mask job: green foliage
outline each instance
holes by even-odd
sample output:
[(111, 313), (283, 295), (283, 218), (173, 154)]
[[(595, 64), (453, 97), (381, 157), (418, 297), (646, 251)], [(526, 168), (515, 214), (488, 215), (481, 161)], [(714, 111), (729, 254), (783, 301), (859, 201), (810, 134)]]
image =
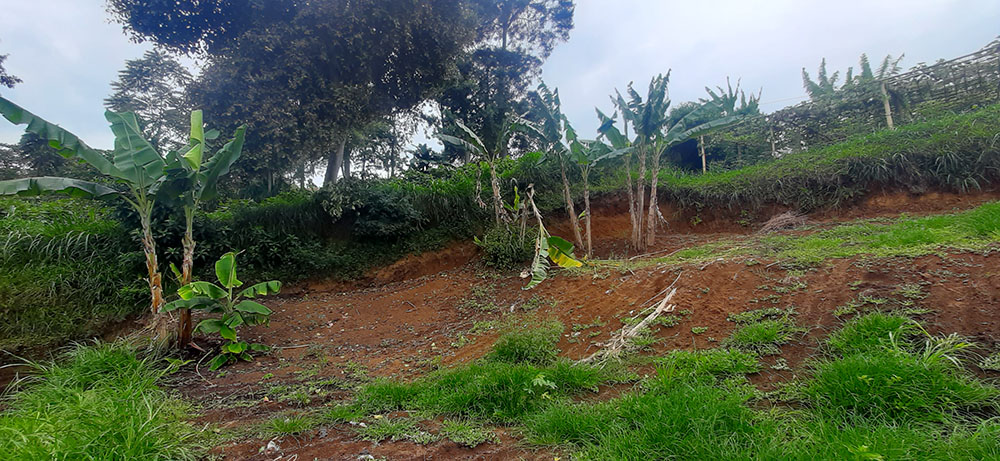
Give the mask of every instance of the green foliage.
[(440, 435), (460, 445), (473, 448), (483, 443), (490, 442), (497, 442), (498, 438), (493, 432), (470, 420), (445, 419), (442, 423), (440, 431)]
[(737, 348), (754, 351), (764, 354), (774, 354), (779, 352), (778, 346), (788, 343), (792, 338), (794, 333), (798, 331), (789, 319), (764, 320), (739, 326), (724, 342), (729, 345)]
[(849, 321), (840, 329), (830, 335), (827, 342), (834, 351), (845, 356), (867, 352), (876, 352), (892, 347), (892, 341), (905, 342), (918, 332), (918, 325), (911, 320), (901, 315), (872, 312)]
[(995, 409), (1000, 391), (994, 387), (983, 384), (955, 367), (950, 361), (939, 357), (926, 357), (895, 349), (852, 354), (840, 359), (823, 361), (816, 364), (814, 375), (804, 391), (822, 410), (868, 418), (884, 418), (895, 421), (943, 422), (959, 416), (958, 412), (989, 408)]
[(140, 358), (125, 346), (99, 343), (91, 346), (76, 345), (60, 361), (52, 364), (32, 364), (40, 375), (18, 384), (19, 391), (9, 395), (0, 418), (0, 449), (5, 459), (16, 460), (56, 459), (165, 459), (188, 460), (201, 459), (203, 454), (197, 445), (197, 430), (184, 421), (188, 416), (185, 406), (155, 385), (166, 371), (150, 358)]
[(545, 366), (551, 364), (556, 358), (559, 350), (556, 346), (564, 329), (563, 325), (557, 321), (551, 321), (535, 328), (518, 328), (501, 335), (485, 358), (492, 361), (514, 364), (531, 364), (539, 366)]
[(437, 437), (419, 428), (414, 420), (406, 418), (391, 418), (378, 416), (372, 423), (357, 427), (355, 430), (361, 439), (377, 443), (387, 440), (392, 441), (408, 440), (418, 444), (426, 444), (437, 440)]
[[(1000, 125), (1000, 105), (993, 105), (962, 115), (946, 115), (927, 121), (854, 137), (839, 143), (794, 154), (787, 154), (776, 160), (734, 170), (695, 175), (673, 171), (662, 171), (660, 175), (661, 199), (670, 201), (683, 208), (698, 209), (721, 207), (738, 210), (757, 210), (768, 204), (780, 204), (807, 211), (823, 207), (845, 206), (858, 199), (874, 186), (896, 187), (918, 191), (936, 188), (963, 192), (982, 188), (998, 179), (996, 173), (1000, 167), (1000, 146), (992, 141), (995, 131), (991, 128)], [(616, 182), (614, 188), (623, 187)]]
[(518, 364), (484, 361), (456, 368), (439, 371), (407, 384), (379, 380), (358, 391), (357, 404), (364, 410), (370, 412), (388, 411), (397, 409), (420, 410), (435, 414), (469, 417), (501, 422), (512, 422), (540, 409), (554, 401), (593, 388), (605, 380), (605, 373), (596, 368), (560, 360), (545, 368), (523, 363)]
[(243, 325), (268, 324), (272, 310), (253, 300), (258, 297), (279, 293), (282, 284), (278, 281), (261, 282), (243, 289), (234, 295), (234, 289), (241, 287), (244, 283), (237, 279), (236, 266), (236, 253), (230, 252), (223, 255), (215, 264), (216, 277), (220, 285), (202, 281), (195, 281), (178, 289), (179, 299), (163, 306), (163, 311), (168, 312), (182, 308), (203, 310), (208, 313), (222, 314), (219, 318), (211, 318), (202, 320), (195, 329), (207, 334), (218, 334), (227, 342), (220, 348), (220, 353), (209, 362), (210, 369), (214, 371), (226, 364), (241, 360), (252, 361), (251, 352), (268, 351), (268, 346), (261, 344), (251, 344), (238, 340), (236, 330)]
[(40, 199), (0, 198), (0, 305), (0, 349), (15, 351), (19, 348), (50, 345), (98, 333), (106, 327), (142, 310), (144, 297), (148, 296), (144, 282), (136, 275), (142, 272), (142, 255), (124, 226), (114, 220), (110, 209), (97, 201), (74, 199)]
[(482, 238), (474, 241), (483, 250), (484, 256), (483, 260), (485, 264), (500, 270), (509, 270), (519, 268), (531, 259), (534, 253), (535, 240), (530, 237), (534, 234), (534, 229), (528, 229), (523, 233), (516, 225), (504, 224), (499, 224), (490, 228)]

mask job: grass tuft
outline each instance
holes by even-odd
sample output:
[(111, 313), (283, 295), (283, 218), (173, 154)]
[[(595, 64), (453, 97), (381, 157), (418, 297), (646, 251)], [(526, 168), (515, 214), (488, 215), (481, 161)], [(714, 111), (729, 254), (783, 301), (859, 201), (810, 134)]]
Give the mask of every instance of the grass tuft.
[(891, 347), (891, 340), (902, 341), (912, 338), (919, 330), (917, 324), (908, 318), (900, 315), (877, 312), (872, 312), (850, 320), (840, 329), (831, 334), (827, 340), (827, 344), (836, 352), (845, 356), (857, 353), (870, 352), (875, 352)]
[(131, 349), (115, 344), (99, 343), (94, 345), (76, 345), (56, 363), (32, 365), (39, 374), (18, 385), (19, 391), (6, 397), (6, 410), (0, 414), (0, 452), (4, 459), (21, 460), (48, 459), (159, 459), (192, 460), (201, 458), (201, 450), (196, 442), (199, 432), (183, 421), (187, 416), (186, 407), (155, 384), (165, 371), (150, 358), (139, 358)]

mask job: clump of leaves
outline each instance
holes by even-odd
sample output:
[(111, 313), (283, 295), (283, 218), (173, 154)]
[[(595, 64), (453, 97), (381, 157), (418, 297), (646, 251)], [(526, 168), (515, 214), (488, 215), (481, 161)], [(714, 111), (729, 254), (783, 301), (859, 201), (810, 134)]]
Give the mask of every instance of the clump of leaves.
[(234, 294), (234, 290), (244, 284), (236, 278), (236, 253), (228, 252), (219, 259), (215, 265), (217, 279), (221, 286), (205, 281), (193, 282), (178, 289), (180, 299), (167, 304), (163, 307), (163, 311), (167, 312), (182, 308), (201, 309), (209, 313), (222, 314), (217, 318), (209, 318), (199, 323), (196, 329), (205, 334), (218, 334), (227, 341), (221, 348), (220, 353), (209, 362), (210, 369), (214, 371), (226, 364), (240, 360), (252, 361), (251, 351), (262, 352), (269, 349), (265, 344), (249, 344), (238, 339), (236, 330), (243, 325), (254, 325), (267, 324), (272, 313), (268, 307), (250, 299), (278, 293), (281, 287), (281, 282), (277, 281), (260, 282)]
[(444, 437), (460, 445), (472, 448), (486, 442), (497, 442), (497, 437), (493, 432), (470, 420), (449, 420), (442, 421), (442, 426), (439, 433)]
[(356, 431), (361, 439), (377, 443), (386, 440), (394, 441), (405, 440), (409, 440), (415, 443), (423, 445), (430, 443), (438, 439), (436, 436), (426, 431), (420, 429), (412, 419), (402, 418), (391, 419), (378, 415), (372, 423), (357, 428)]

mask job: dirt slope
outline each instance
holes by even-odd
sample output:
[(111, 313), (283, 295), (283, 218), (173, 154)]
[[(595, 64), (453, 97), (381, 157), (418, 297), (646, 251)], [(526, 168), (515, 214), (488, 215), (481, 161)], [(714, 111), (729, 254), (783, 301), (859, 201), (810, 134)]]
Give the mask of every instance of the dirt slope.
[[(301, 285), (271, 304), (275, 312), (271, 326), (248, 329), (246, 338), (276, 346), (274, 352), (255, 361), (229, 367), (221, 374), (190, 370), (176, 377), (180, 391), (204, 406), (199, 423), (216, 423), (225, 432), (245, 430), (247, 434), (214, 450), (225, 459), (357, 459), (364, 455), (394, 459), (551, 459), (559, 453), (535, 451), (518, 443), (515, 435), (498, 428), (501, 443), (488, 443), (471, 450), (445, 440), (422, 446), (407, 442), (373, 444), (356, 440), (349, 424), (328, 425), (298, 436), (273, 439), (282, 449), (275, 453), (257, 453), (272, 439), (255, 437), (250, 431), (270, 418), (350, 398), (352, 386), (375, 377), (413, 378), (434, 369), (479, 358), (489, 349), (498, 332), (485, 326), (523, 315), (558, 318), (567, 328), (559, 345), (564, 356), (576, 359), (594, 352), (631, 316), (658, 300), (657, 294), (672, 283), (677, 286), (678, 324), (658, 327), (654, 354), (670, 349), (714, 347), (734, 329), (727, 315), (761, 307), (794, 308), (796, 323), (804, 329), (803, 340), (783, 347), (780, 365), (776, 355), (765, 360), (771, 367), (751, 378), (765, 390), (801, 369), (828, 331), (841, 323), (833, 312), (853, 301), (868, 299), (907, 303), (935, 331), (959, 331), (987, 349), (1000, 347), (1000, 255), (956, 254), (871, 262), (841, 259), (816, 269), (791, 273), (767, 261), (720, 261), (680, 267), (650, 266), (637, 269), (562, 273), (528, 293), (520, 289), (526, 282), (515, 274), (497, 276), (477, 268), (474, 247), (463, 243), (438, 253), (412, 256), (372, 274), (363, 286), (315, 283)], [(968, 208), (999, 197), (994, 191), (974, 196), (935, 194), (914, 199), (900, 194), (877, 194), (853, 209), (820, 213), (810, 217), (815, 222), (834, 223), (844, 219), (951, 211), (957, 208)], [(668, 251), (722, 238), (752, 238), (753, 226), (738, 226), (718, 217), (693, 225), (664, 208), (664, 216), (672, 216), (671, 230), (653, 251)], [(595, 236), (604, 255), (621, 251), (629, 228), (627, 212), (598, 214)], [(900, 287), (919, 287), (920, 296), (903, 297)], [(599, 213), (614, 210), (614, 204), (599, 208)], [(702, 334), (693, 332), (692, 327), (708, 327)]]

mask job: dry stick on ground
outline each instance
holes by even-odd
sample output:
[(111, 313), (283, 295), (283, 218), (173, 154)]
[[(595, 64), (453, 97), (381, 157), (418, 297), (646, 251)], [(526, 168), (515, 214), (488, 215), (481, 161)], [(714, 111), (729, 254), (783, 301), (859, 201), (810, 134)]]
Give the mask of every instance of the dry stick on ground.
[(668, 293), (653, 312), (635, 326), (631, 328), (627, 326), (623, 328), (620, 334), (609, 342), (607, 348), (603, 349), (580, 361), (582, 363), (587, 363), (595, 361), (602, 362), (610, 358), (618, 356), (623, 348), (629, 343), (632, 338), (640, 334), (647, 325), (662, 313), (672, 312), (677, 305), (668, 304), (678, 289), (674, 288)]

